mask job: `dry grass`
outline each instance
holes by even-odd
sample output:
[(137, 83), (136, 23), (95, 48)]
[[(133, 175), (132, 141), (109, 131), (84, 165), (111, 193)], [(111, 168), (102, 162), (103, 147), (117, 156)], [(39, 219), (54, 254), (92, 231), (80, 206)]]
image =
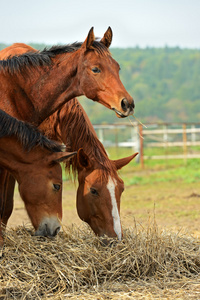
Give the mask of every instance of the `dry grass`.
[(110, 246), (103, 246), (100, 239), (94, 235), (86, 225), (80, 229), (74, 226), (65, 228), (55, 239), (33, 237), (31, 228), (19, 227), (6, 231), (3, 255), (0, 259), (0, 299), (128, 299), (200, 299), (200, 240), (180, 233), (171, 233), (158, 229), (154, 219), (145, 229), (138, 225), (131, 229), (125, 230), (123, 242), (110, 241)]

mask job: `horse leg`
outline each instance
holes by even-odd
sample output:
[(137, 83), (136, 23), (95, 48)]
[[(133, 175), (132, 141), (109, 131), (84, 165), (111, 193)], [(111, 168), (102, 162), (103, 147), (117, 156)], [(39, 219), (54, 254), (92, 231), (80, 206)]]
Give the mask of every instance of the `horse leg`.
[(12, 213), (13, 209), (14, 200), (14, 196), (15, 178), (9, 173), (8, 172), (5, 184), (6, 188), (5, 199), (5, 203), (4, 210), (2, 218), (2, 223), (5, 225), (7, 225), (8, 220), (10, 217)]
[(2, 218), (4, 213), (5, 201), (5, 192), (6, 188), (5, 185), (7, 174), (8, 173), (5, 169), (1, 168), (0, 169), (0, 247), (4, 246), (3, 245), (3, 240), (2, 225), (3, 221), (2, 223)]
[(3, 245), (3, 224), (6, 225), (11, 214), (13, 209), (13, 198), (14, 190), (15, 180), (11, 174), (6, 170), (2, 168), (0, 168), (0, 247), (4, 246)]

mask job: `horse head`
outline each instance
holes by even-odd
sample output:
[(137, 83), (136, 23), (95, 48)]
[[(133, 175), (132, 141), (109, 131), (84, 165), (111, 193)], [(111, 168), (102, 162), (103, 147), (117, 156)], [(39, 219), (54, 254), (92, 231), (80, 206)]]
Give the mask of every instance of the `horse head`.
[(102, 170), (99, 163), (95, 160), (91, 160), (81, 148), (78, 152), (77, 156), (79, 167), (78, 177), (79, 185), (77, 192), (77, 211), (80, 218), (84, 221), (88, 223), (97, 236), (102, 236), (115, 237), (121, 240), (123, 236), (120, 218), (120, 201), (122, 193), (124, 189), (124, 181), (118, 176), (117, 171), (129, 163), (138, 153), (136, 153), (131, 156), (111, 162), (113, 166), (113, 172), (110, 174), (105, 174), (105, 170)]
[[(62, 218), (62, 170), (60, 164), (60, 162), (67, 160), (70, 157), (76, 154), (76, 152), (68, 153), (70, 152), (58, 152), (54, 153), (50, 153), (49, 155), (45, 155), (42, 159), (29, 165), (31, 166), (27, 171), (27, 167), (25, 164), (24, 175), (22, 169), (21, 172), (20, 179), (18, 180), (19, 186), (19, 191), (22, 198), (25, 204), (25, 207), (32, 223), (35, 229), (35, 235), (44, 236), (55, 236), (59, 231), (61, 227), (60, 222)], [(28, 176), (26, 175), (28, 170)]]
[(119, 117), (126, 117), (133, 114), (135, 105), (133, 99), (126, 90), (121, 81), (119, 75), (120, 66), (112, 57), (108, 48), (112, 41), (112, 31), (110, 27), (108, 28), (103, 37), (100, 41), (97, 41), (94, 36), (93, 27), (92, 27), (89, 32), (87, 37), (85, 41), (82, 45), (80, 49), (82, 54), (79, 59), (77, 74), (80, 79), (80, 94), (84, 94), (86, 97), (98, 102), (111, 109), (115, 111), (116, 115)]

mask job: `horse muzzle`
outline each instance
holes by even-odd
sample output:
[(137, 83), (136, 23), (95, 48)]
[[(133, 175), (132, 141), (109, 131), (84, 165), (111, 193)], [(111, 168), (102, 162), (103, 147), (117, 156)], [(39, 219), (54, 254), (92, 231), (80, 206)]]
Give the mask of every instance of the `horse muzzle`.
[(126, 98), (123, 98), (121, 101), (121, 111), (117, 110), (116, 108), (112, 108), (112, 110), (114, 110), (117, 116), (121, 118), (124, 118), (128, 116), (133, 114), (134, 112), (135, 105), (133, 99), (130, 103)]
[(60, 230), (61, 229), (61, 225), (59, 219), (57, 217), (53, 216), (54, 217), (47, 217), (43, 218), (43, 219), (39, 225), (39, 226), (35, 233), (35, 236), (39, 236), (52, 237), (56, 236), (57, 234)]

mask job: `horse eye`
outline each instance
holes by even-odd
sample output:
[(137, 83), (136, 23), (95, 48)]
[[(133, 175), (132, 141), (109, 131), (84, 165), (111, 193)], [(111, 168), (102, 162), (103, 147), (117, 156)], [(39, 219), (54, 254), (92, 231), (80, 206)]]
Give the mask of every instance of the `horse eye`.
[(96, 189), (94, 188), (90, 188), (90, 193), (93, 195), (98, 195), (98, 193)]
[(92, 67), (92, 72), (95, 73), (100, 73), (101, 71), (98, 67), (94, 67), (93, 69)]
[(61, 186), (60, 184), (53, 184), (53, 187), (55, 191), (59, 191)]

